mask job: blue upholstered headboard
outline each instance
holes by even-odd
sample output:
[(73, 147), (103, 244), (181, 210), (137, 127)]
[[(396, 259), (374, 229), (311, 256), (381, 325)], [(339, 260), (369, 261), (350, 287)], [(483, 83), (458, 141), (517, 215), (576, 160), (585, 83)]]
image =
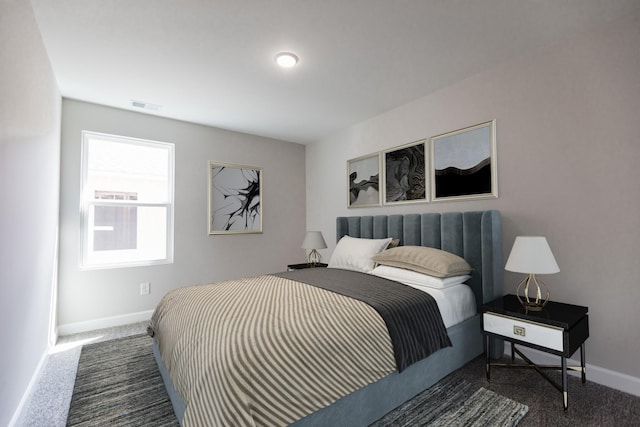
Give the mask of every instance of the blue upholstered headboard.
[(484, 303), (503, 295), (503, 272), (501, 238), (501, 218), (499, 210), (487, 211), (436, 213), (350, 217), (338, 217), (336, 221), (336, 234), (337, 241), (345, 235), (364, 238), (382, 238), (391, 237), (400, 239), (400, 245), (426, 246), (437, 248), (456, 254), (466, 259), (473, 268), (472, 276), (467, 283), (474, 291), (478, 307)]

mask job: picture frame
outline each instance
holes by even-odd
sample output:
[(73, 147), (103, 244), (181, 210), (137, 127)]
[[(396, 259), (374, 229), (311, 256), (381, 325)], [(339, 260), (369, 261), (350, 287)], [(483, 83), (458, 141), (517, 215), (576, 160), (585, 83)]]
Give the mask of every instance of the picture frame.
[(428, 168), (426, 146), (426, 138), (403, 145), (382, 152), (382, 156), (384, 176), (383, 205), (390, 205), (429, 202), (429, 190), (427, 184)]
[(347, 163), (347, 208), (354, 208), (371, 207), (380, 206), (381, 199), (379, 185), (380, 177), (380, 153), (375, 153), (348, 160)]
[(237, 234), (262, 233), (263, 206), (262, 202), (263, 186), (263, 170), (259, 167), (209, 161), (208, 172), (208, 235), (223, 234)]
[(495, 120), (493, 120), (430, 138), (431, 178), (431, 200), (435, 202), (457, 200), (498, 198), (496, 139)]

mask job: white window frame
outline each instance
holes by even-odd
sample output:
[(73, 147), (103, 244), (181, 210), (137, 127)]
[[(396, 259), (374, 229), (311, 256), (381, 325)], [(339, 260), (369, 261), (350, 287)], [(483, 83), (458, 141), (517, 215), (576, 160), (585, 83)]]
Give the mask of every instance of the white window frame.
[[(89, 131), (82, 131), (81, 175), (80, 190), (80, 237), (79, 270), (87, 270), (106, 269), (167, 264), (173, 263), (174, 255), (174, 198), (175, 176), (175, 144), (169, 143)], [(146, 146), (166, 149), (168, 153), (168, 187), (167, 192), (168, 200), (160, 203), (155, 203), (127, 200), (96, 199), (87, 187), (89, 162), (89, 139), (94, 139)], [(143, 207), (165, 207), (167, 216), (166, 221), (166, 257), (161, 259), (155, 259), (92, 264), (88, 263), (88, 252), (92, 246), (93, 234), (95, 227), (89, 227), (92, 222), (90, 216), (91, 208), (97, 206), (128, 206)]]

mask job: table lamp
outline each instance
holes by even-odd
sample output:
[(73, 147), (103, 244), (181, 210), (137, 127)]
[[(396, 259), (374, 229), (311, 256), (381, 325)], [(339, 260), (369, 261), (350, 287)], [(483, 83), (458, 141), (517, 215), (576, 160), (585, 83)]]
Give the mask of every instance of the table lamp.
[[(528, 274), (517, 286), (516, 291), (517, 298), (526, 310), (535, 311), (541, 311), (547, 303), (550, 295), (548, 287), (537, 276), (537, 274), (552, 274), (560, 271), (545, 237), (537, 236), (518, 236), (515, 240), (509, 257), (505, 266), (505, 270), (515, 272)], [(529, 297), (530, 286), (535, 292), (535, 299)]]
[(308, 263), (314, 266), (321, 261), (321, 254), (316, 250), (327, 248), (326, 243), (320, 231), (307, 231), (304, 239), (302, 244), (302, 248), (310, 250), (308, 257)]

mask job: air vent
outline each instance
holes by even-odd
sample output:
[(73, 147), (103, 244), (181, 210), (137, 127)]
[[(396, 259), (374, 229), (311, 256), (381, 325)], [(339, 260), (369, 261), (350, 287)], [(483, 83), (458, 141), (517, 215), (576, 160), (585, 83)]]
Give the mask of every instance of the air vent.
[(153, 111), (160, 111), (163, 107), (160, 105), (144, 102), (143, 101), (131, 100), (131, 106), (135, 108), (143, 109)]

